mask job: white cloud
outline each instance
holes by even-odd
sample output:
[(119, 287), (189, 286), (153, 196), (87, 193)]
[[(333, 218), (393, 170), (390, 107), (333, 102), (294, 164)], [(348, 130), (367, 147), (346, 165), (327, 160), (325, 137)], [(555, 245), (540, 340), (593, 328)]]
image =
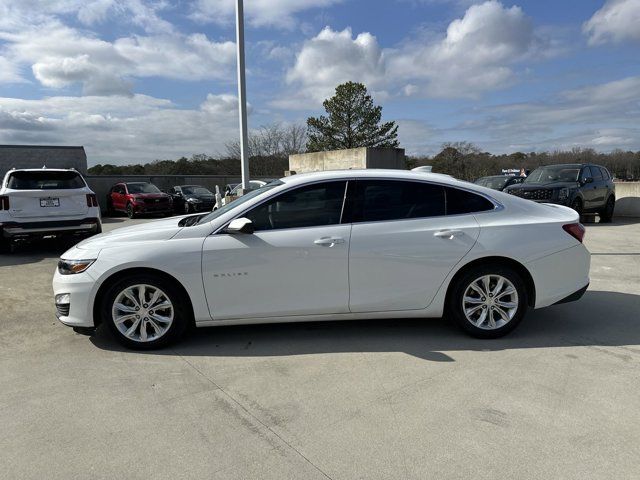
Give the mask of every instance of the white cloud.
[(373, 89), (385, 83), (385, 67), (382, 53), (374, 36), (368, 33), (362, 33), (353, 38), (350, 28), (338, 32), (326, 27), (315, 37), (305, 42), (296, 59), (295, 65), (287, 72), (286, 81), (290, 84), (300, 84), (311, 99), (319, 103), (331, 93), (337, 84), (350, 80), (356, 80), (364, 82)]
[(39, 100), (25, 100), (0, 97), (0, 143), (33, 143), (40, 144), (65, 142), (71, 144), (80, 144), (86, 147), (90, 164), (110, 162), (119, 164), (144, 162), (159, 159), (173, 159), (198, 153), (214, 153), (223, 152), (225, 143), (237, 137), (237, 98), (232, 95), (209, 95), (197, 109), (178, 109), (170, 101), (142, 95), (111, 97), (92, 96), (76, 97), (52, 97)]
[[(293, 28), (297, 23), (294, 15), (307, 10), (328, 7), (344, 0), (253, 0), (244, 4), (245, 16), (250, 24), (254, 26), (273, 26), (283, 28)], [(227, 23), (235, 16), (235, 0), (196, 0), (191, 17), (202, 22)]]
[[(542, 43), (535, 33), (530, 20), (518, 6), (507, 8), (495, 0), (468, 7), (463, 17), (450, 23), (444, 36), (440, 38), (412, 39), (395, 49), (382, 49), (374, 36), (366, 32), (353, 36), (351, 30), (335, 31), (328, 26), (316, 36), (304, 43), (297, 55), (295, 63), (287, 72), (286, 83), (298, 87), (296, 104), (303, 107), (318, 103), (340, 83), (347, 80), (363, 82), (380, 95), (400, 92), (408, 96), (418, 95), (443, 98), (476, 97), (484, 92), (508, 86), (515, 78), (514, 65), (539, 53)], [(280, 100), (277, 105), (289, 106), (293, 103)]]
[(6, 58), (0, 55), (0, 84), (7, 83), (20, 83), (24, 81), (19, 71), (17, 66)]
[(544, 101), (497, 106), (484, 109), (477, 109), (475, 119), (457, 126), (455, 131), (473, 135), (477, 134), (488, 135), (490, 139), (482, 145), (491, 151), (536, 150), (591, 146), (599, 150), (609, 150), (622, 147), (640, 149), (640, 94), (640, 77), (636, 76), (601, 84), (565, 91)]
[(83, 24), (88, 26), (104, 22), (109, 18), (113, 18), (120, 22), (127, 22), (138, 26), (151, 33), (165, 33), (173, 31), (172, 25), (161, 17), (161, 12), (169, 8), (169, 3), (164, 1), (150, 0), (3, 0), (0, 4), (0, 28), (5, 29), (17, 30), (30, 25), (39, 24), (60, 16), (74, 16)]
[(129, 36), (109, 42), (85, 34), (56, 22), (50, 22), (46, 24), (47, 36), (38, 35), (44, 27), (33, 28), (14, 33), (0, 33), (0, 38), (8, 42), (4, 50), (14, 65), (30, 65), (37, 80), (46, 87), (60, 88), (79, 83), (86, 94), (130, 94), (132, 86), (132, 77), (158, 77), (187, 80), (220, 79), (232, 78), (233, 67), (235, 63), (235, 46), (233, 42), (212, 42), (203, 34), (182, 35), (177, 33), (149, 36)]
[(621, 42), (627, 40), (640, 41), (640, 0), (608, 0), (602, 8), (595, 12), (593, 16), (583, 25), (583, 32), (587, 35), (591, 45), (596, 45), (611, 42)]

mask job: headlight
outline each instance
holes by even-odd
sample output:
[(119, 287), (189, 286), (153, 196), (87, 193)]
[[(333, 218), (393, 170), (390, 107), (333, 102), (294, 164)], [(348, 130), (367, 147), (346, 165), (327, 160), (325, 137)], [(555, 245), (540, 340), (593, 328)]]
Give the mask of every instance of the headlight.
[(96, 259), (74, 260), (65, 260), (61, 259), (58, 263), (58, 270), (60, 274), (64, 275), (68, 275), (81, 273), (88, 269), (90, 265), (94, 263)]
[(196, 198), (188, 198), (187, 201), (193, 203), (201, 203), (201, 200), (200, 200)]
[(569, 189), (566, 187), (564, 187), (559, 190), (558, 197), (559, 200), (564, 200), (568, 198), (569, 196)]

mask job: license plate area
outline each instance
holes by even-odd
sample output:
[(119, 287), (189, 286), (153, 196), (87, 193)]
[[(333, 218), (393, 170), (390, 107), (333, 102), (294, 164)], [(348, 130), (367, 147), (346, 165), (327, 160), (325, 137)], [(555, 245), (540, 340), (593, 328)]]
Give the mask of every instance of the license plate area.
[(59, 207), (60, 205), (60, 199), (58, 198), (54, 198), (51, 197), (47, 198), (40, 198), (40, 206), (44, 208), (51, 207)]

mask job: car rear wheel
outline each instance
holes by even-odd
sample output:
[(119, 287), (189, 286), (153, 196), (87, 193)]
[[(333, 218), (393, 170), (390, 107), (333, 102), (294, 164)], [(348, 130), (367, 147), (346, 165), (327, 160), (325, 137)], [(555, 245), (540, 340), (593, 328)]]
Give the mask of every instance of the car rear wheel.
[(136, 214), (133, 205), (130, 203), (128, 203), (126, 207), (126, 213), (128, 217), (128, 218), (132, 219), (136, 217)]
[(456, 323), (467, 333), (478, 338), (498, 338), (510, 332), (521, 322), (528, 308), (528, 300), (526, 286), (520, 275), (513, 269), (503, 265), (493, 266), (488, 265), (471, 269), (460, 276), (455, 282), (450, 293), (448, 301), (448, 312)]
[(101, 313), (102, 319), (118, 342), (129, 348), (138, 349), (151, 349), (163, 347), (178, 340), (183, 334), (189, 322), (189, 315), (183, 295), (173, 282), (147, 274), (141, 274), (127, 277), (111, 286), (103, 297)]
[(604, 209), (600, 213), (600, 222), (604, 223), (608, 223), (612, 222), (614, 213), (615, 205), (615, 198), (611, 195), (607, 200)]

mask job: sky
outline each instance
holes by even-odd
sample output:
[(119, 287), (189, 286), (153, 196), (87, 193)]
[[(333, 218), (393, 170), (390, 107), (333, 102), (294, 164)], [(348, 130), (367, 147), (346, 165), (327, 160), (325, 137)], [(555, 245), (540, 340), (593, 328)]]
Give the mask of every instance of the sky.
[[(469, 141), (492, 153), (526, 152), (576, 148), (640, 150), (640, 0), (532, 0), (508, 1), (430, 0), (245, 0), (247, 85), (250, 130), (274, 123), (300, 123), (323, 112), (322, 101), (331, 95), (337, 84), (350, 80), (366, 83), (376, 102), (383, 106), (383, 119), (398, 122), (400, 144), (411, 155), (438, 153), (443, 142)], [(99, 163), (130, 164), (197, 154), (224, 155), (225, 144), (238, 138), (234, 0), (0, 0), (0, 144), (56, 144), (85, 145), (90, 166)]]

